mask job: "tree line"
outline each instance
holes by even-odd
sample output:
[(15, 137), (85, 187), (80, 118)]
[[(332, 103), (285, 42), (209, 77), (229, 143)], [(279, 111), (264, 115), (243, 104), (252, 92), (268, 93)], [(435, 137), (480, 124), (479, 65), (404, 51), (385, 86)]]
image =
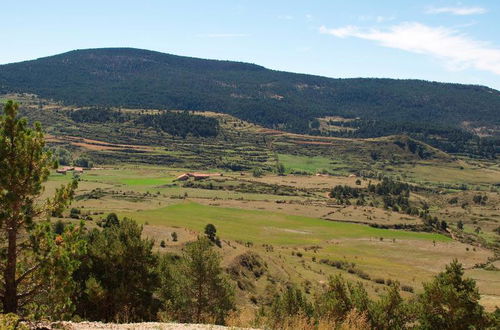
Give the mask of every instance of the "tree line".
[(189, 135), (197, 137), (213, 137), (217, 135), (219, 130), (219, 124), (217, 119), (193, 114), (188, 111), (165, 111), (155, 114), (134, 114), (108, 108), (98, 107), (91, 107), (69, 111), (69, 117), (77, 123), (121, 123), (133, 120), (134, 123), (168, 133), (174, 136), (185, 138)]
[(187, 111), (176, 112), (166, 111), (157, 114), (141, 115), (135, 122), (148, 127), (156, 128), (175, 136), (186, 138), (188, 134), (196, 137), (212, 137), (217, 136), (219, 129), (219, 124), (217, 119), (199, 115), (192, 114)]

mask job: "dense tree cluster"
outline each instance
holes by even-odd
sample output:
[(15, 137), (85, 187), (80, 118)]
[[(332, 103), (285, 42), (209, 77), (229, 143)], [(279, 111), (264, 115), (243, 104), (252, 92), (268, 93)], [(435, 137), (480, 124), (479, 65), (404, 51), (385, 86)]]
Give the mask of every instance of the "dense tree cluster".
[(69, 111), (69, 116), (72, 120), (78, 123), (120, 123), (132, 120), (137, 124), (163, 131), (172, 135), (184, 138), (188, 135), (199, 137), (212, 137), (217, 135), (219, 130), (219, 125), (217, 119), (193, 114), (188, 111), (166, 111), (155, 114), (138, 114), (128, 113), (108, 108), (96, 107), (92, 107)]
[(362, 189), (358, 188), (354, 188), (347, 185), (337, 185), (331, 190), (330, 194), (329, 194), (331, 198), (335, 198), (339, 200), (353, 198), (358, 198), (362, 193)]
[(107, 108), (95, 107), (90, 108), (85, 108), (76, 110), (72, 110), (69, 114), (70, 118), (74, 121), (78, 123), (98, 123), (119, 122), (123, 122), (130, 119), (130, 115), (123, 114), (122, 112), (114, 110)]
[[(337, 185), (330, 191), (329, 196), (338, 200), (342, 204), (351, 204), (350, 199), (357, 199), (357, 205), (365, 205), (365, 198), (371, 194), (373, 196), (382, 196), (382, 200), (385, 208), (392, 208), (397, 211), (401, 209), (406, 212), (410, 207), (409, 199), (410, 193), (410, 187), (408, 184), (392, 180), (392, 178), (384, 177), (380, 183), (376, 184), (369, 183), (367, 188), (361, 188), (351, 187), (347, 185)], [(413, 214), (416, 210), (410, 210), (409, 214)], [(415, 213), (418, 214), (418, 209)]]
[(219, 125), (217, 119), (198, 115), (191, 114), (186, 111), (178, 112), (166, 111), (158, 114), (146, 115), (140, 116), (136, 121), (136, 122), (145, 126), (159, 129), (172, 135), (184, 138), (188, 135), (199, 137), (213, 137), (217, 135), (219, 130)]
[(479, 125), (499, 125), (497, 110), (500, 106), (499, 92), (482, 86), (450, 84), (413, 80), (371, 79), (337, 79), (275, 71), (251, 64), (223, 61), (203, 60), (129, 48), (79, 50), (31, 61), (0, 66), (0, 91), (32, 92), (43, 97), (62, 101), (68, 104), (88, 106), (194, 110), (213, 110), (226, 113), (269, 127), (279, 128), (295, 132), (320, 134), (317, 118), (328, 116), (338, 116), (361, 119), (344, 125), (354, 125), (357, 129), (349, 132), (329, 133), (348, 136), (369, 137), (405, 133), (447, 151), (492, 156), (500, 149), (499, 137), (480, 139), (461, 128), (462, 122), (469, 122)]

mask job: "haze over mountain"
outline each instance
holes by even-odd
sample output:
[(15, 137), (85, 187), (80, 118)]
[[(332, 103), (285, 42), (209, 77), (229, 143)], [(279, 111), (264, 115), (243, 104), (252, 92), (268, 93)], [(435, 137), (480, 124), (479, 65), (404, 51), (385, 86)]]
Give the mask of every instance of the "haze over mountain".
[(465, 122), (470, 127), (489, 126), (494, 127), (500, 123), (500, 91), (481, 86), (442, 83), (414, 80), (374, 79), (370, 78), (338, 79), (270, 70), (258, 65), (238, 62), (210, 60), (178, 56), (145, 50), (129, 48), (103, 48), (97, 49), (76, 50), (54, 56), (0, 66), (0, 92), (27, 92), (73, 105), (196, 110), (212, 110), (226, 113), (269, 127), (280, 128), (295, 132), (318, 133), (316, 118), (327, 116), (341, 116), (351, 118), (360, 118), (355, 125), (359, 128), (356, 135), (363, 137), (400, 133), (416, 134), (425, 131), (423, 141), (430, 135), (429, 128), (435, 129), (435, 134), (448, 137), (452, 134), (464, 134), (462, 128)]

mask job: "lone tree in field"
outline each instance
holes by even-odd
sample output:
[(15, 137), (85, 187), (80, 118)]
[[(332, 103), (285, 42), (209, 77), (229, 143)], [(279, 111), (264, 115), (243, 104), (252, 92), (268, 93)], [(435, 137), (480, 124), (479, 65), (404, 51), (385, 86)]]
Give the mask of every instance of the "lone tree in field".
[(34, 220), (39, 219), (48, 219), (51, 213), (60, 213), (66, 207), (73, 195), (76, 185), (75, 181), (56, 190), (55, 196), (42, 205), (36, 202), (43, 191), (42, 183), (46, 181), (54, 164), (51, 154), (45, 150), (45, 142), (41, 127), (38, 123), (32, 127), (28, 127), (26, 119), (18, 118), (18, 104), (8, 100), (4, 107), (4, 115), (0, 115), (0, 234), (3, 238), (0, 242), (0, 270), (3, 274), (0, 284), (0, 297), (4, 313), (17, 313), (21, 307), (36, 301), (37, 295), (48, 292), (47, 285), (51, 281), (49, 272), (54, 271), (46, 267), (54, 266), (49, 259), (53, 257), (62, 260), (70, 260), (61, 257), (60, 246), (67, 246), (60, 235), (57, 243), (50, 234), (50, 229), (43, 231)]
[(207, 224), (205, 228), (205, 234), (208, 239), (213, 243), (219, 247), (222, 247), (222, 244), (218, 236), (216, 236), (216, 231), (217, 233), (216, 227), (212, 224)]
[(217, 233), (216, 227), (212, 224), (207, 224), (204, 231), (206, 236), (210, 241), (214, 242), (216, 238), (216, 231)]

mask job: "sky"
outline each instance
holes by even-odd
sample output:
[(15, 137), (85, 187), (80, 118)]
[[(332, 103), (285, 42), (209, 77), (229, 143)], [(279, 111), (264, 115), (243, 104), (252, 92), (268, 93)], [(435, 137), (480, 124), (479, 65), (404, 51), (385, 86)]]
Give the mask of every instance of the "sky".
[(108, 47), (132, 47), (194, 57), (240, 61), (258, 64), (271, 69), (320, 75), (337, 78), (362, 77), (380, 77), (406, 79), (415, 79), (484, 85), (500, 90), (500, 0), (466, 1), (431, 0), (311, 0), (307, 1), (255, 0), (176, 0), (127, 0), (43, 1), (3, 0), (1, 6), (2, 18), (0, 22), (0, 64), (16, 62), (48, 56), (76, 49)]

